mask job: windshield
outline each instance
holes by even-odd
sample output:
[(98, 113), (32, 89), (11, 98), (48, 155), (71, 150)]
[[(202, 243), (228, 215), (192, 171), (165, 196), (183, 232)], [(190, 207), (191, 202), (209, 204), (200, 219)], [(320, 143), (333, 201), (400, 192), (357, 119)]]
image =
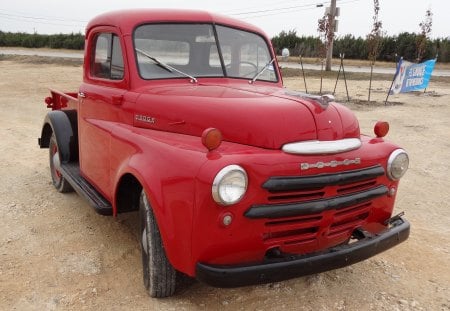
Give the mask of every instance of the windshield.
[(150, 24), (139, 26), (134, 32), (134, 42), (139, 72), (143, 79), (218, 77), (225, 77), (242, 78), (252, 80), (256, 75), (258, 80), (277, 82), (277, 77), (273, 65), (273, 61), (265, 40), (257, 34), (222, 26), (216, 26), (217, 41), (213, 25), (209, 24)]

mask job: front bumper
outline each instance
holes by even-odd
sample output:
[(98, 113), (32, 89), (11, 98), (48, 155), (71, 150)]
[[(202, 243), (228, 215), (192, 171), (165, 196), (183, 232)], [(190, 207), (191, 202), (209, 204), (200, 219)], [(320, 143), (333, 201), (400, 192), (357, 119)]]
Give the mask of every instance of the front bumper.
[(303, 255), (295, 255), (276, 259), (272, 259), (252, 265), (234, 265), (230, 266), (216, 265), (210, 265), (198, 263), (196, 267), (196, 276), (199, 280), (216, 287), (234, 287), (273, 282), (280, 281), (296, 277), (318, 273), (347, 266), (371, 257), (397, 245), (408, 238), (410, 230), (410, 226), (409, 222), (401, 217), (398, 217), (395, 221), (391, 223), (391, 227), (379, 234), (375, 235), (368, 235), (351, 244), (341, 245), (328, 249), (326, 251)]

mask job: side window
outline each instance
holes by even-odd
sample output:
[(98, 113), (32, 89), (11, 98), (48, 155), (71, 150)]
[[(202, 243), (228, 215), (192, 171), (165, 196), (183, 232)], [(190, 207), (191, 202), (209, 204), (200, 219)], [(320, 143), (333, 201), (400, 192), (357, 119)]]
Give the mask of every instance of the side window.
[(96, 77), (103, 78), (110, 78), (108, 73), (110, 65), (108, 62), (108, 53), (109, 47), (110, 34), (102, 34), (97, 36), (95, 45), (94, 58), (94, 62), (91, 66), (91, 74)]
[(91, 75), (95, 77), (106, 79), (117, 80), (123, 79), (124, 73), (124, 68), (123, 57), (119, 39), (118, 36), (110, 33), (101, 33), (96, 38), (93, 61), (91, 64)]
[(119, 39), (118, 36), (114, 35), (112, 37), (112, 52), (111, 75), (111, 79), (116, 80), (122, 80), (124, 76), (124, 68), (123, 57)]

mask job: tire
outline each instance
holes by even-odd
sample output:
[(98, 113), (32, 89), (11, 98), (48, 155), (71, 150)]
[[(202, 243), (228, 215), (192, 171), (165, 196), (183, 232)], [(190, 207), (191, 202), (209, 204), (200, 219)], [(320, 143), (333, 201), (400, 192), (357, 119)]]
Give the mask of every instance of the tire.
[(59, 172), (60, 161), (58, 145), (57, 146), (56, 138), (53, 132), (49, 144), (49, 160), (51, 176), (53, 185), (59, 192), (63, 193), (72, 192), (73, 188), (62, 175), (60, 171)]
[(167, 259), (158, 226), (146, 194), (143, 189), (140, 196), (139, 208), (140, 224), (141, 247), (143, 270), (143, 276), (144, 284), (150, 296), (156, 298), (161, 298), (171, 296), (174, 294), (176, 286), (176, 271)]

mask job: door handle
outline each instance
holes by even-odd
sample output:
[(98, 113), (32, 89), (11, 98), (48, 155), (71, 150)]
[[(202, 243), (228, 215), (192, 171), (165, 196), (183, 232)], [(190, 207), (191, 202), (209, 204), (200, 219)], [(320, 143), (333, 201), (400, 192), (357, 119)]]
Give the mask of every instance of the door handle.
[(85, 93), (80, 91), (78, 94), (78, 97), (81, 98), (86, 98), (86, 94)]

